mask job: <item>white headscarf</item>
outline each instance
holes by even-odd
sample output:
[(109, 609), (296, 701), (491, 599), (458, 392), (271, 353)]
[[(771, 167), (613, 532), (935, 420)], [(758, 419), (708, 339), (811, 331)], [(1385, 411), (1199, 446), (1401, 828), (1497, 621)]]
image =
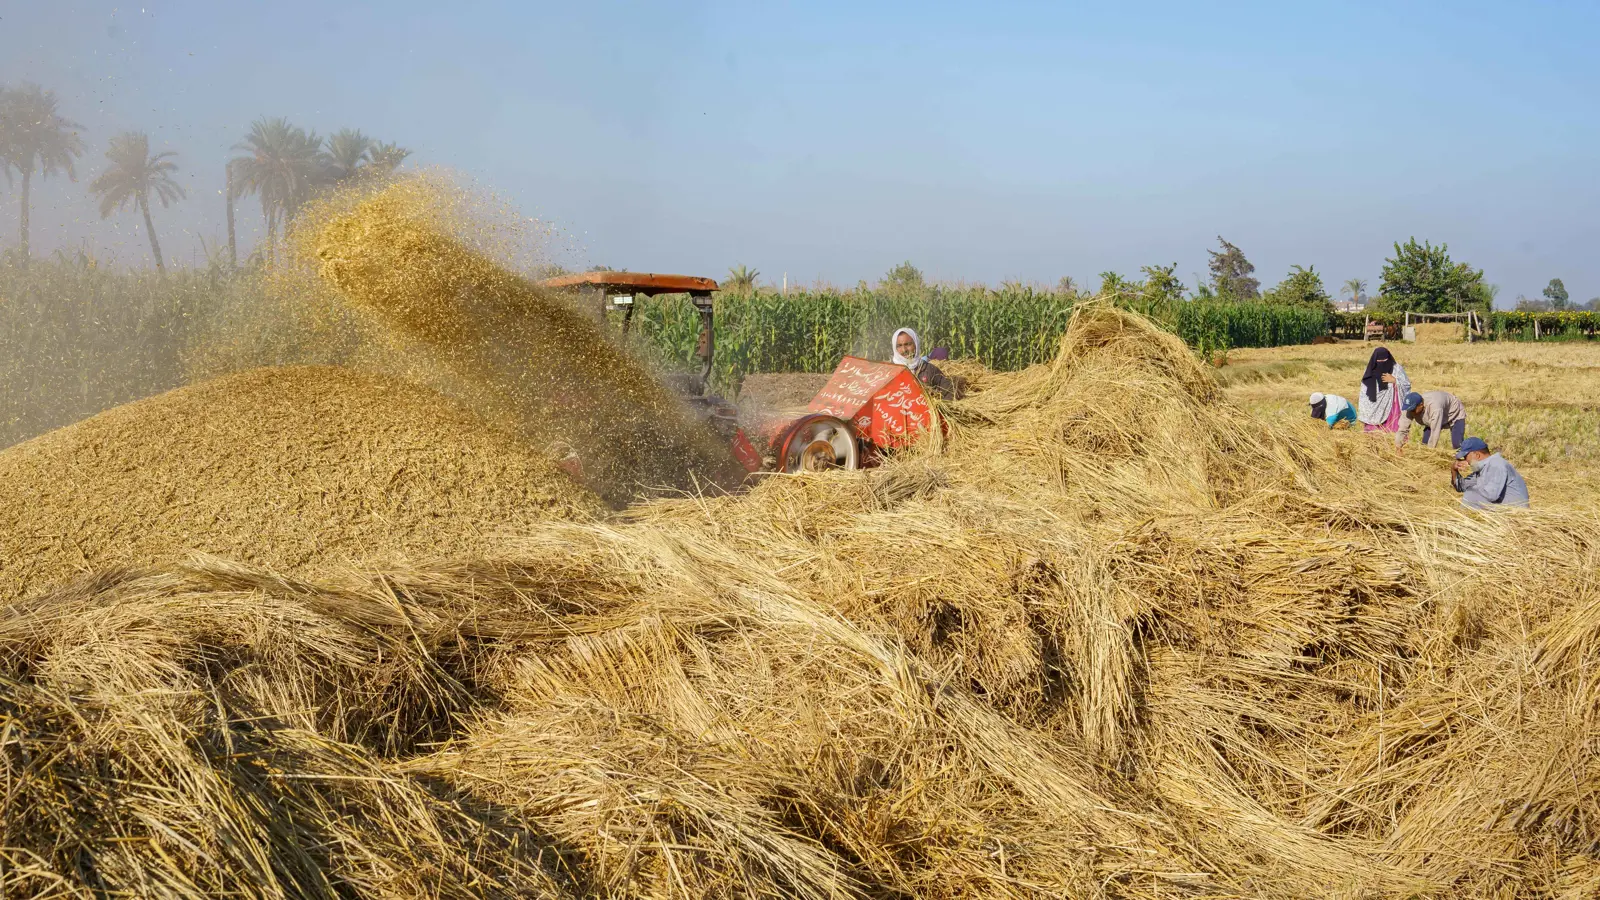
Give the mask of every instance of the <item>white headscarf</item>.
[(1315, 392), (1310, 395), (1309, 401), (1311, 405), (1314, 405), (1325, 400), (1325, 395), (1319, 392)]
[[(896, 330), (891, 339), (892, 362), (908, 367), (914, 370), (920, 366), (925, 360), (920, 351), (920, 339), (916, 332), (909, 328), (901, 328)], [(914, 343), (914, 356), (908, 359), (900, 354), (897, 347), (899, 335), (903, 333), (909, 335)]]

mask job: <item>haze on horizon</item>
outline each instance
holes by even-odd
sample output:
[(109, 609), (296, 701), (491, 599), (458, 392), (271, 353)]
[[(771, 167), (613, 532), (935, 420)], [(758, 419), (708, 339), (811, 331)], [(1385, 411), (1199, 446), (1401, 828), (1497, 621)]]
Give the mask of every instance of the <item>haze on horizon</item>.
[[(150, 265), (140, 217), (126, 212), (102, 222), (86, 185), (105, 167), (106, 142), (125, 129), (149, 131), (153, 151), (174, 150), (188, 199), (153, 212), (167, 258), (185, 265), (224, 239), (223, 165), (256, 118), (281, 116), (323, 135), (347, 126), (413, 150), (409, 165), (448, 167), (568, 233), (559, 262), (720, 276), (736, 263), (760, 269), (764, 281), (856, 283), (909, 259), (937, 280), (1098, 283), (1097, 273), (1169, 263), (1193, 287), (1219, 234), (1244, 249), (1265, 288), (1295, 265), (1314, 265), (1330, 290), (1357, 276), (1375, 293), (1383, 258), (1408, 236), (1448, 244), (1454, 258), (1484, 269), (1503, 307), (1561, 277), (1576, 304), (1600, 294), (1600, 126), (1593, 115), (1600, 79), (1586, 47), (1600, 23), (1594, 3), (1138, 3), (1106, 9), (1044, 3), (966, 4), (506, 3), (211, 3), (11, 2), (0, 4), (0, 85), (32, 81), (57, 92), (61, 113), (85, 126), (77, 180), (34, 181), (33, 252), (84, 247), (125, 264)], [(0, 182), (0, 250), (17, 245), (17, 188)], [(259, 205), (247, 198), (239, 208), (242, 252), (262, 233)]]

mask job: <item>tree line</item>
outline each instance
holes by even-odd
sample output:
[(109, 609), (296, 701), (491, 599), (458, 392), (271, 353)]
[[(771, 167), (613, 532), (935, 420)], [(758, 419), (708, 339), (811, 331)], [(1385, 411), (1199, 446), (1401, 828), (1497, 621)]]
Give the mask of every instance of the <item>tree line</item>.
[[(272, 259), (280, 229), (319, 191), (357, 177), (392, 173), (411, 153), (394, 143), (380, 142), (354, 129), (341, 129), (325, 139), (282, 118), (257, 119), (225, 165), (225, 193), (229, 263), (238, 266), (235, 220), (235, 202), (251, 195), (259, 200), (266, 227), (265, 258)], [(32, 180), (62, 176), (77, 181), (77, 162), (85, 152), (84, 127), (61, 113), (55, 93), (29, 81), (15, 87), (0, 85), (0, 170), (13, 188), (19, 185), (20, 227), (19, 265), (25, 269), (30, 259), (30, 219)], [(105, 168), (88, 186), (98, 201), (102, 220), (129, 208), (141, 215), (157, 270), (165, 274), (165, 264), (151, 211), (152, 199), (164, 209), (186, 197), (186, 191), (173, 179), (178, 168), (176, 151), (153, 152), (147, 132), (129, 131), (111, 137), (105, 152)]]
[[(1294, 265), (1280, 283), (1263, 291), (1253, 265), (1238, 246), (1218, 235), (1219, 250), (1208, 250), (1209, 279), (1191, 291), (1176, 274), (1176, 264), (1140, 267), (1143, 278), (1129, 278), (1113, 271), (1101, 272), (1098, 293), (1118, 299), (1161, 304), (1184, 300), (1263, 303), (1334, 311), (1334, 300), (1314, 266)], [(1485, 281), (1482, 270), (1451, 259), (1447, 245), (1412, 239), (1393, 245), (1393, 254), (1384, 260), (1378, 296), (1369, 297), (1367, 280), (1355, 277), (1342, 282), (1339, 293), (1377, 313), (1447, 313), (1473, 311), (1489, 313), (1500, 288)], [(1561, 280), (1552, 278), (1541, 302), (1518, 297), (1517, 309), (1529, 310), (1600, 309), (1600, 296), (1582, 305), (1571, 303)], [(925, 282), (922, 274), (909, 260), (892, 268), (878, 282), (885, 289), (921, 288)], [(742, 264), (730, 269), (722, 284), (725, 290), (754, 291), (759, 272)], [(1057, 291), (1079, 293), (1080, 287), (1072, 277), (1062, 277), (1055, 286)], [(857, 289), (868, 290), (864, 282)]]

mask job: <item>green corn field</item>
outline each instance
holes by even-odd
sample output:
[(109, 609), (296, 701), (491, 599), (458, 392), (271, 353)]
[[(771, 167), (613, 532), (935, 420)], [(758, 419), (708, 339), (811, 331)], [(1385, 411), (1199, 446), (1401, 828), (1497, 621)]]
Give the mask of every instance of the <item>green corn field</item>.
[[(890, 338), (897, 327), (913, 327), (922, 339), (925, 351), (946, 346), (952, 357), (976, 359), (994, 370), (1012, 371), (1050, 359), (1075, 305), (1093, 299), (1084, 294), (1019, 287), (1001, 289), (933, 287), (913, 290), (729, 292), (718, 295), (715, 317), (717, 343), (713, 369), (714, 381), (723, 388), (735, 387), (745, 374), (759, 372), (831, 372), (843, 355), (887, 358)], [(1327, 332), (1327, 319), (1321, 311), (1263, 303), (1151, 301), (1133, 295), (1115, 302), (1155, 318), (1207, 357), (1232, 349), (1304, 343)], [(661, 297), (638, 305), (632, 338), (641, 349), (674, 365), (691, 365), (696, 345), (697, 314), (686, 298)]]

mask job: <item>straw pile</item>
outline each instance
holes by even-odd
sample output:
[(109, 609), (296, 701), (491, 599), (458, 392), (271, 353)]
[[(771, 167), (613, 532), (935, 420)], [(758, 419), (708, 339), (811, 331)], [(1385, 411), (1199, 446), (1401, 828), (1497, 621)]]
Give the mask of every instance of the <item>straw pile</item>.
[(525, 527), (543, 519), (593, 514), (600, 504), (554, 465), (432, 393), (404, 382), (330, 367), (251, 370), (128, 404), (0, 452), (0, 602), (35, 592), (77, 572), (181, 561), (194, 551), (214, 554), (292, 574), (353, 562), (481, 552), (496, 529)]
[(1600, 890), (1600, 679), (1600, 553), (1594, 523), (1547, 512), (1471, 517), (1435, 489), (1444, 464), (1353, 434), (1277, 431), (1233, 408), (1187, 348), (1147, 322), (1110, 309), (1076, 312), (1054, 364), (978, 380), (982, 392), (947, 408), (952, 431), (870, 472), (771, 479), (742, 497), (650, 502), (606, 521), (537, 523), (487, 554), (310, 579), (214, 560), (83, 580), (0, 618), (0, 894), (269, 897), (968, 898), (1013, 897), (1590, 897)]
[(710, 483), (737, 487), (744, 475), (725, 441), (692, 418), (673, 395), (611, 339), (603, 325), (514, 274), (460, 238), (464, 225), (452, 220), (444, 186), (428, 179), (404, 179), (372, 194), (337, 195), (306, 216), (296, 235), (301, 254), (348, 303), (381, 321), (395, 337), (429, 353), (464, 386), (457, 391), (487, 417), (536, 444), (566, 443), (582, 458), (586, 484), (618, 506), (644, 493), (681, 492)]

